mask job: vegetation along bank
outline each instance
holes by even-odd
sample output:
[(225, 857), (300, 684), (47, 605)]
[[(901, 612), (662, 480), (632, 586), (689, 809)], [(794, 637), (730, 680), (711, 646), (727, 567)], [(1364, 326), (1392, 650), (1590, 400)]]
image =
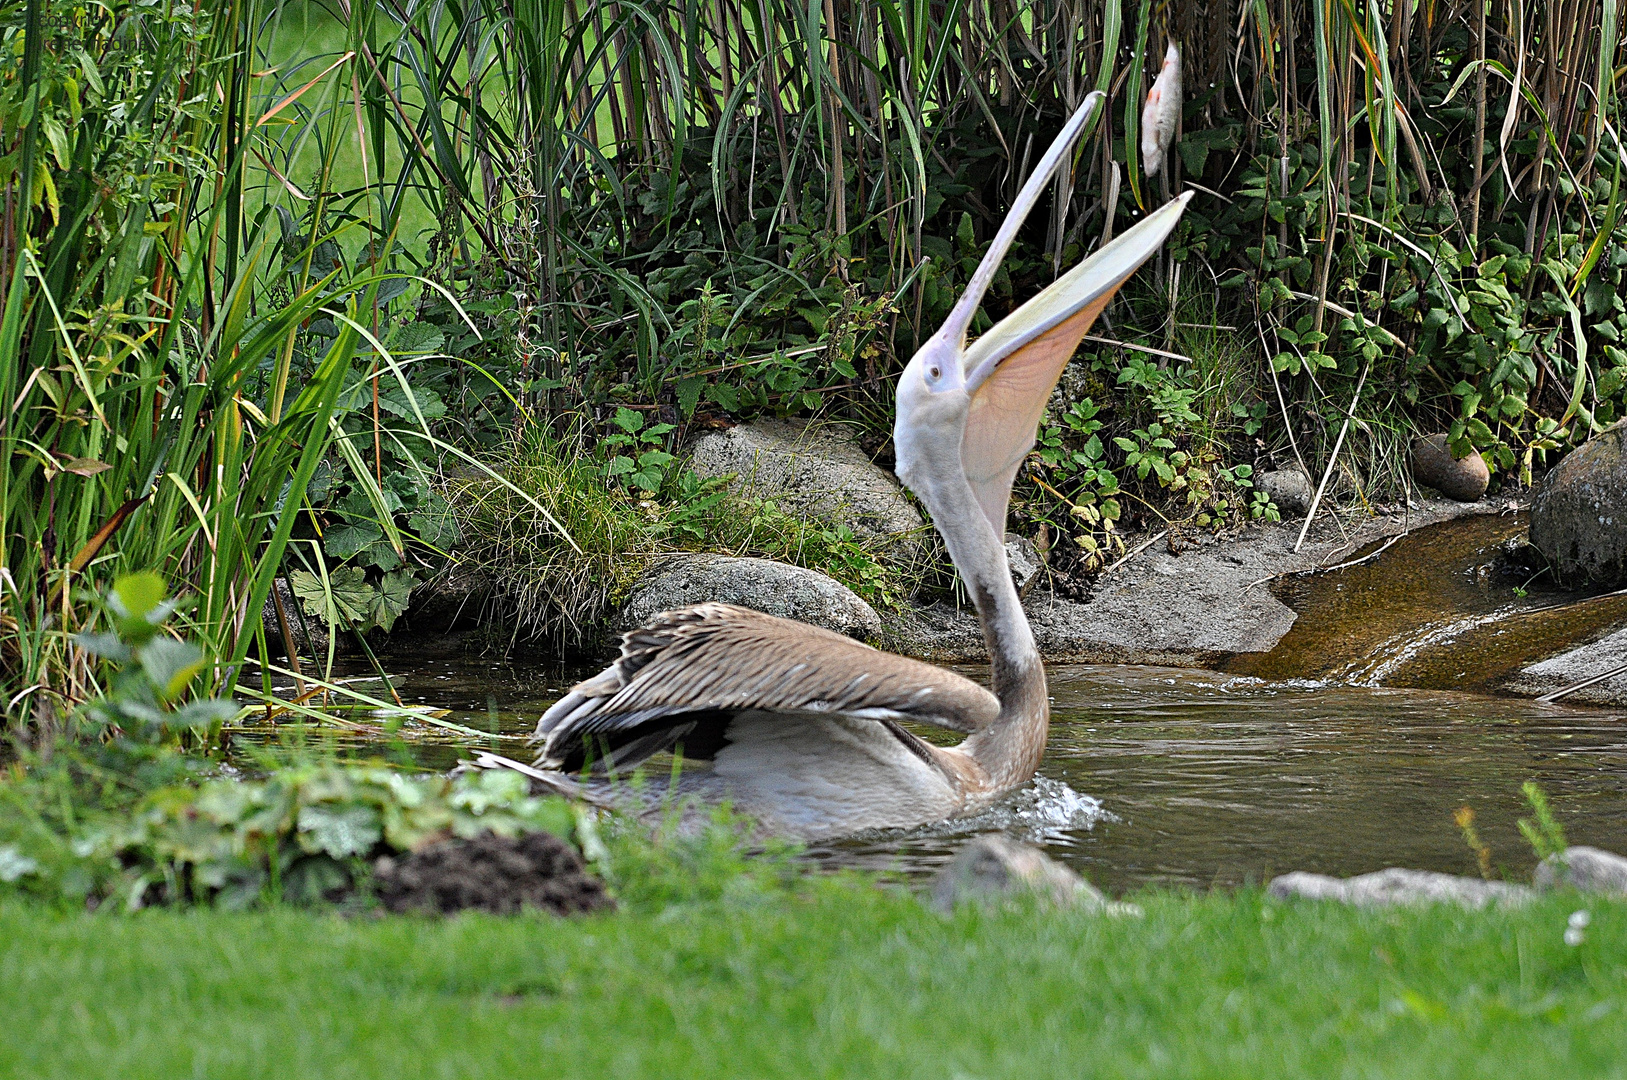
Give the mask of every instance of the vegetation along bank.
[[(370, 649), (437, 576), (483, 573), (492, 584), (486, 616), (514, 637), (570, 648), (587, 645), (654, 556), (680, 550), (763, 556), (823, 570), (881, 609), (952, 595), (941, 559), (899, 559), (863, 532), (739, 494), (685, 466), (697, 436), (761, 416), (839, 420), (886, 466), (892, 376), (947, 309), (1040, 146), (1086, 89), (1108, 91), (1108, 107), (995, 280), (984, 326), (1177, 188), (1197, 195), (1167, 254), (1113, 310), (1076, 359), (1019, 482), (1015, 528), (1043, 554), (1057, 595), (1081, 598), (1134, 534), (1212, 532), (1281, 512), (1256, 482), (1266, 472), (1301, 469), (1332, 507), (1394, 505), (1409, 497), (1407, 450), (1415, 435), (1442, 432), (1454, 453), (1479, 453), (1496, 489), (1524, 483), (1624, 410), (1617, 71), (1621, 12), (1599, 1), (1543, 23), (1501, 11), (1258, 7), (1234, 16), (1205, 4), (971, 4), (950, 13), (892, 7), (633, 6), (623, 9), (281, 5), (69, 8), (38, 0), (5, 9), (6, 232), (1, 240), (5, 699), (14, 724), (64, 715), (109, 677), (72, 635), (102, 629), (95, 599), (118, 573), (153, 569), (175, 585), (184, 624), (211, 660), (197, 691), (221, 695), (264, 680), (251, 663), (313, 620)], [(1140, 105), (1167, 36), (1183, 49), (1184, 107), (1168, 170), (1148, 178), (1138, 155)]]

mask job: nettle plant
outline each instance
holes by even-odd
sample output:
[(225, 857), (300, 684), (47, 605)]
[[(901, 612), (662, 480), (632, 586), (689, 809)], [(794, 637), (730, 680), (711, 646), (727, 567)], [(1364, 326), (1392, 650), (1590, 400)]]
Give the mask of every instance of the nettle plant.
[(78, 634), (74, 642), (84, 650), (103, 659), (112, 670), (101, 694), (84, 705), (80, 714), (106, 732), (149, 743), (195, 742), (207, 746), (218, 741), (221, 726), (239, 711), (235, 701), (205, 696), (185, 701), (194, 682), (211, 664), (201, 648), (172, 634), (168, 625), (181, 603), (168, 597), (165, 581), (155, 573), (143, 572), (119, 577), (103, 599), (103, 613), (109, 629)]
[(600, 439), (598, 447), (605, 478), (625, 484), (631, 490), (651, 495), (661, 491), (676, 457), (665, 449), (667, 438), (676, 425), (662, 422), (649, 423), (641, 412), (625, 407), (617, 407), (609, 433)]
[(1107, 559), (1122, 553), (1125, 546), (1114, 525), (1122, 515), (1118, 477), (1106, 459), (1108, 451), (1102, 437), (1104, 422), (1097, 418), (1103, 409), (1088, 397), (1074, 403), (1057, 418), (1057, 422), (1041, 425), (1030, 467), (1030, 477), (1042, 492), (1061, 502), (1065, 515), (1047, 515), (1047, 523), (1072, 538), (1082, 555), (1084, 569), (1091, 571), (1101, 568)]

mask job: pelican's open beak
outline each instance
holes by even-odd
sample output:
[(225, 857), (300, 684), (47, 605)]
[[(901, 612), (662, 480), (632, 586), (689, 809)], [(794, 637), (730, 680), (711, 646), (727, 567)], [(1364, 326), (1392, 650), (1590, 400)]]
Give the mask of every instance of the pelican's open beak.
[[(973, 394), (993, 375), (1025, 360), (1032, 346), (1055, 331), (1084, 319), (1068, 350), (1068, 355), (1125, 281), (1157, 251), (1181, 217), (1193, 194), (1189, 191), (1172, 200), (1096, 252), (992, 328), (965, 350), (966, 391)], [(1047, 396), (1056, 379), (1042, 391)]]
[(1088, 258), (975, 341), (964, 353), (965, 386), (971, 400), (962, 443), (962, 466), (984, 512), (999, 537), (1003, 535), (1010, 490), (1020, 463), (1034, 444), (1038, 424), (1060, 374), (1084, 335), (1124, 282), (1158, 249), (1180, 218), (1191, 196), (1190, 192), (1172, 200)]

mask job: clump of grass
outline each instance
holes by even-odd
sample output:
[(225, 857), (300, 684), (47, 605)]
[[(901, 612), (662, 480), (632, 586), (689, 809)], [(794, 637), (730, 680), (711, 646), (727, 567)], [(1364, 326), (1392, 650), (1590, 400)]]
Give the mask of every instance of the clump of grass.
[(858, 536), (842, 524), (806, 519), (786, 512), (771, 500), (744, 499), (729, 492), (726, 478), (703, 480), (679, 468), (671, 470), (661, 493), (632, 492), (606, 476), (605, 464), (576, 436), (562, 436), (545, 423), (526, 424), (493, 464), (512, 488), (485, 478), (448, 480), (444, 491), (466, 543), (458, 554), (458, 567), (487, 581), (513, 640), (543, 640), (569, 651), (592, 645), (621, 601), (660, 557), (689, 552), (706, 552), (774, 559), (828, 574), (877, 607), (895, 608), (927, 584), (927, 568), (891, 556), (892, 542)]
[(1569, 846), (1562, 828), (1552, 814), (1545, 792), (1533, 781), (1526, 781), (1522, 786), (1522, 793), (1532, 810), (1534, 819), (1521, 818), (1517, 822), (1517, 826), (1540, 860), (1564, 852)]
[[(790, 841), (762, 836), (756, 823), (725, 806), (689, 807), (674, 801), (653, 831), (646, 822), (615, 814), (602, 819), (603, 852), (594, 864), (626, 911), (642, 914), (655, 914), (677, 905), (691, 905), (805, 894), (812, 881), (808, 864), (800, 860), (801, 846)], [(636, 776), (630, 783), (649, 782)]]
[[(1532, 811), (1532, 818), (1517, 818), (1516, 825), (1539, 861), (1564, 852), (1569, 846), (1562, 827), (1553, 814), (1546, 794), (1536, 782), (1527, 780), (1521, 787), (1522, 795)], [(1453, 818), (1470, 850), (1474, 853), (1480, 875), (1489, 880), (1492, 876), (1492, 851), (1481, 837), (1475, 823), (1475, 814), (1467, 804), (1455, 810)]]
[[(562, 645), (578, 645), (595, 625), (600, 624), (661, 549), (658, 505), (632, 500), (617, 485), (606, 482), (602, 470), (577, 440), (561, 438), (543, 423), (525, 427), (493, 465), (519, 492), (486, 478), (451, 480), (444, 490), (466, 543), (459, 555), (459, 567), (491, 582), (496, 602), (505, 609), (513, 638), (545, 638)], [(539, 504), (550, 512), (562, 528), (549, 522)]]
[[(942, 583), (936, 578), (930, 553), (924, 560), (900, 557), (899, 549), (904, 540), (861, 536), (842, 523), (814, 520), (785, 512), (773, 500), (745, 499), (729, 495), (719, 502), (705, 521), (707, 531), (698, 540), (713, 550), (774, 559), (822, 572), (842, 583), (877, 608), (896, 610), (909, 598)], [(927, 527), (934, 546), (938, 543), (936, 535)]]

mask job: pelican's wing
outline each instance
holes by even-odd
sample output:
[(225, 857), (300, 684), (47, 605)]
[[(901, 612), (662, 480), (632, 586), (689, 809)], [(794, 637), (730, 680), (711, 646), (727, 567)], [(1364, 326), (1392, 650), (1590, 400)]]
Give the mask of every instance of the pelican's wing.
[(974, 731), (996, 718), (1000, 703), (989, 691), (954, 673), (926, 663), (886, 653), (827, 630), (725, 604), (709, 603), (663, 613), (624, 636), (620, 658), (600, 674), (576, 685), (543, 715), (534, 737), (543, 744), (538, 764), (574, 771), (588, 761), (621, 769), (683, 742), (686, 756), (710, 757), (727, 738), (730, 723), (743, 713), (769, 713), (784, 717), (840, 717), (878, 723), (919, 754), (920, 742), (897, 726), (899, 721), (916, 721), (960, 731)]
[(1159, 246), (1177, 223), (1191, 196), (1189, 192), (1169, 202), (1087, 259), (1001, 321), (966, 349), (966, 382), (972, 397), (962, 445), (962, 463), (967, 477), (997, 536), (1004, 536), (1007, 502), (1016, 470), (1034, 443), (1038, 424), (1051, 393), (1075, 348), (1118, 289)]

